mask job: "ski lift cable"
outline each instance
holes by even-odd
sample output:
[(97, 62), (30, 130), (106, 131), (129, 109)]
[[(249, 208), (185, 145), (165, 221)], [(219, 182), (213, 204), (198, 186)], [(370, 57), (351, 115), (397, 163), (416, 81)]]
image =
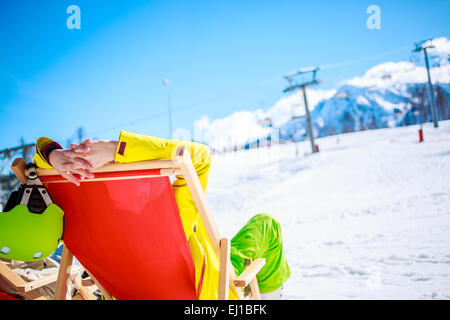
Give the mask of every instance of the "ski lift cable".
[[(366, 61), (374, 60), (407, 50), (410, 50), (411, 46), (407, 45), (378, 55), (362, 58), (330, 64), (322, 65), (318, 67), (304, 68), (300, 70), (325, 69), (330, 69), (342, 67), (355, 64)], [(218, 100), (247, 90), (251, 86), (244, 86), (233, 90), (226, 91), (214, 96), (187, 105), (172, 109), (172, 112), (178, 112), (196, 107), (207, 102), (217, 101)], [(130, 125), (145, 121), (165, 116), (167, 112), (161, 112), (159, 113), (152, 114), (146, 117), (133, 120), (93, 132), (92, 134), (96, 135), (116, 129), (123, 126)], [(279, 75), (272, 77), (253, 84), (251, 87), (258, 86), (283, 79), (284, 79), (286, 75)], [(291, 72), (287, 74), (293, 73)]]
[[(158, 113), (155, 113), (145, 117), (129, 121), (106, 128), (92, 132), (90, 132), (90, 136), (94, 137), (101, 134), (127, 126), (157, 118), (166, 116), (168, 112), (162, 112)], [(213, 101), (224, 97), (222, 96), (217, 96), (213, 98), (205, 100), (196, 104), (192, 104), (173, 109), (172, 112), (182, 111), (183, 110), (198, 106), (200, 104), (209, 101)], [(275, 95), (279, 95), (279, 90), (277, 89), (276, 93), (266, 96), (265, 99), (273, 98)], [(73, 140), (77, 134), (75, 133), (68, 138), (61, 141), (66, 141)]]
[(377, 55), (346, 61), (325, 65), (319, 66), (319, 68), (323, 70), (325, 69), (329, 69), (338, 68), (344, 66), (356, 64), (362, 62), (373, 60), (389, 56), (393, 54), (398, 53), (405, 51), (410, 50), (411, 46), (409, 44), (408, 46), (404, 46), (384, 53)]
[[(172, 109), (172, 113), (181, 111), (197, 107), (205, 103), (210, 102), (216, 101), (228, 96), (228, 97), (234, 93), (237, 93), (245, 90), (249, 88), (249, 86), (245, 86), (235, 90), (231, 90), (215, 96), (205, 99), (199, 101), (191, 104)], [(146, 121), (157, 118), (166, 116), (168, 112), (158, 112), (160, 113), (155, 113), (145, 117), (133, 120), (126, 122), (93, 132), (92, 135), (97, 135), (129, 125), (134, 125), (134, 124)], [(275, 78), (270, 78), (272, 79), (262, 81), (257, 83), (256, 86), (265, 84), (267, 82), (275, 80)], [(265, 98), (270, 98), (279, 93), (278, 88), (276, 93)]]
[(300, 68), (295, 71), (289, 72), (282, 76), (283, 79), (289, 76), (292, 76), (299, 71), (303, 73), (304, 72), (309, 72), (315, 70), (321, 70), (338, 68), (350, 65), (357, 64), (361, 62), (369, 61), (378, 59), (389, 56), (393, 54), (398, 53), (405, 51), (409, 51), (411, 48), (411, 44), (406, 46), (400, 47), (396, 49), (385, 52), (380, 54), (367, 57), (350, 60), (329, 64), (321, 65), (314, 67)]

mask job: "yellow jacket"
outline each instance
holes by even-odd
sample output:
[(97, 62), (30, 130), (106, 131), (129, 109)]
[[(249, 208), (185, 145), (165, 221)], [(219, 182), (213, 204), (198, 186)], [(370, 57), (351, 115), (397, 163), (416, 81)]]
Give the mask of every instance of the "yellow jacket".
[[(206, 299), (210, 300), (218, 298), (219, 262), (199, 215), (183, 176), (177, 176), (175, 181), (172, 184), (178, 206), (183, 226), (193, 259), (195, 267), (195, 274), (196, 286), (202, 285), (200, 299)], [(147, 160), (164, 159), (174, 159), (179, 146), (186, 146), (190, 152), (191, 158), (203, 189), (206, 191), (207, 184), (211, 162), (211, 155), (209, 149), (204, 145), (200, 143), (165, 139), (137, 134), (132, 133), (122, 130), (120, 134), (118, 146), (115, 157), (115, 161), (121, 163), (127, 163)], [(34, 157), (35, 162), (38, 167), (45, 168), (51, 168), (42, 155), (43, 150), (47, 144), (54, 141), (46, 137), (42, 137), (37, 140), (36, 147), (37, 152)], [(203, 281), (200, 283), (202, 271), (204, 272)], [(234, 299), (234, 295), (230, 292), (230, 297)]]

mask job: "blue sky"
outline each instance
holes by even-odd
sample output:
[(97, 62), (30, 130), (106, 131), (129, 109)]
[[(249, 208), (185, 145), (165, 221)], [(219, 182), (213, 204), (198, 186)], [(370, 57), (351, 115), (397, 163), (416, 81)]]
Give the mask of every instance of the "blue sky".
[[(168, 96), (170, 92), (174, 128), (193, 129), (193, 121), (206, 115), (212, 119), (223, 117), (239, 110), (267, 109), (281, 97), (286, 84), (283, 74), (301, 67), (339, 64), (346, 61), (360, 61), (320, 71), (318, 75), (323, 82), (318, 88), (328, 89), (336, 87), (340, 81), (359, 75), (372, 66), (385, 61), (409, 60), (414, 42), (440, 36), (450, 37), (450, 0), (420, 1), (288, 1), (240, 0), (214, 1), (72, 0), (44, 1), (6, 0), (0, 2), (0, 118), (1, 124), (0, 149), (18, 145), (21, 137), (32, 143), (38, 136), (48, 136), (64, 144), (75, 135), (76, 128), (83, 126), (87, 137), (117, 139), (120, 129), (164, 137), (169, 137), (167, 112)], [(381, 30), (369, 30), (366, 25), (368, 5), (377, 4), (381, 10)], [(81, 29), (68, 30), (66, 8), (73, 3), (81, 8)], [(169, 86), (163, 86), (162, 79), (170, 80)]]

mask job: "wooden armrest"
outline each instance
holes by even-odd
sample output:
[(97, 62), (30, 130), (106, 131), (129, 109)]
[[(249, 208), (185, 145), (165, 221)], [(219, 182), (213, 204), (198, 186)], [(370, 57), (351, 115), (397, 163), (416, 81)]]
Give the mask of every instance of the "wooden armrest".
[[(17, 284), (17, 287), (22, 289), (24, 292), (28, 292), (36, 289), (49, 284), (53, 283), (57, 281), (58, 274), (56, 271), (55, 273), (47, 276), (43, 278), (19, 284)], [(71, 274), (75, 274), (79, 271), (76, 269), (72, 270), (71, 269)]]
[(28, 282), (18, 285), (18, 287), (22, 289), (24, 292), (28, 292), (36, 289), (51, 283), (56, 282), (57, 278), (57, 273), (53, 274), (45, 277), (44, 278)]
[[(150, 169), (169, 169), (162, 172), (169, 175), (179, 174), (180, 165), (178, 159), (159, 159), (157, 160), (149, 160), (130, 163), (117, 163), (107, 164), (102, 167), (96, 169), (91, 172), (96, 173), (113, 172), (122, 171), (147, 170)], [(36, 172), (38, 176), (59, 175), (59, 173), (54, 169), (47, 169), (37, 168)], [(23, 163), (15, 172), (21, 170)], [(25, 177), (29, 171), (26, 170), (25, 169)], [(19, 159), (17, 165), (20, 165)]]
[(257, 274), (262, 268), (265, 264), (265, 259), (257, 259), (251, 263), (234, 282), (235, 286), (238, 287), (245, 287), (249, 284), (251, 280), (255, 278)]

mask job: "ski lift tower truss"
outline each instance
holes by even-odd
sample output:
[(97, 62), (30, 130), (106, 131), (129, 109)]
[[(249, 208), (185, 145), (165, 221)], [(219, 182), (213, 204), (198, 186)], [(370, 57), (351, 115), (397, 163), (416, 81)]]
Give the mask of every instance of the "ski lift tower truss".
[[(306, 93), (306, 87), (320, 84), (321, 82), (315, 78), (319, 69), (318, 67), (311, 67), (307, 68), (302, 68), (295, 71), (288, 73), (283, 77), (288, 81), (289, 85), (286, 89), (283, 90), (283, 93), (291, 92), (296, 90), (301, 89), (303, 94), (305, 109), (308, 135), (310, 139), (312, 151), (313, 153), (317, 153), (317, 149), (315, 145), (313, 133), (311, 117), (308, 105)], [(297, 83), (294, 79), (294, 77), (304, 74), (309, 74), (307, 73), (312, 73), (312, 80), (300, 83)]]
[(424, 40), (415, 44), (416, 48), (412, 51), (415, 53), (422, 51), (424, 52), (424, 58), (427, 72), (428, 80), (428, 85), (430, 104), (431, 112), (433, 120), (434, 126), (437, 129), (439, 125), (439, 116), (436, 104), (435, 96), (433, 87), (430, 74), (430, 69), (427, 49), (431, 49), (435, 47), (431, 43), (432, 39), (427, 39), (429, 40)]

